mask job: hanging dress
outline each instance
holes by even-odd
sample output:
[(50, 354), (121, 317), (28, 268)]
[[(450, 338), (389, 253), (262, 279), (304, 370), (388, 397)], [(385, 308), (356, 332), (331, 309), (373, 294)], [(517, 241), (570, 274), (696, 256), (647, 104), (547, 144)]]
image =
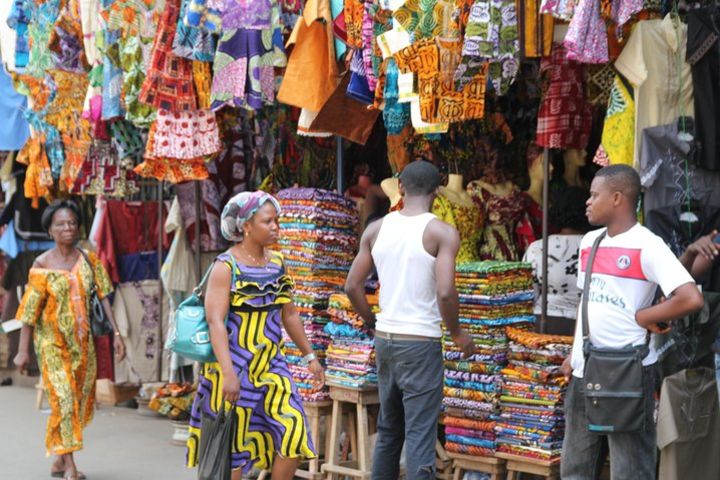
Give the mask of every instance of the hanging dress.
[[(231, 253), (226, 252), (217, 257), (216, 261), (221, 262), (233, 271), (234, 284), (231, 289), (231, 302), (226, 325), (229, 338), (230, 353), (235, 373), (240, 379), (240, 397), (233, 407), (238, 420), (237, 437), (232, 447), (232, 468), (248, 472), (253, 468), (270, 469), (276, 452), (284, 458), (315, 458), (316, 454), (308, 431), (301, 398), (292, 379), (282, 346), (281, 314), (282, 306), (292, 301), (293, 280), (285, 272), (282, 255), (273, 251), (271, 261), (264, 267), (245, 266), (233, 260)], [(222, 374), (218, 363), (208, 363), (203, 366), (197, 393), (191, 412), (188, 444), (188, 467), (197, 466), (201, 432), (200, 428), (202, 415), (215, 416), (222, 402)]]

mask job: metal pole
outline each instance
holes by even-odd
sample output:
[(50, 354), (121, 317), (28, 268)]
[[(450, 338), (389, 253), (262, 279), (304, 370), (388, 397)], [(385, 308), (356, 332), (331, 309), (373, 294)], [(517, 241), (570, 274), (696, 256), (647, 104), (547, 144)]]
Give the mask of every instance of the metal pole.
[[(195, 233), (195, 265), (197, 280), (199, 282), (202, 274), (201, 259), (201, 227), (200, 223), (201, 209), (201, 198), (202, 194), (201, 189), (201, 184), (199, 180), (195, 180), (195, 223), (194, 227)], [(185, 232), (181, 232), (177, 234), (185, 234)]]
[(547, 329), (547, 307), (548, 285), (548, 245), (549, 241), (548, 228), (549, 189), (549, 165), (550, 161), (548, 148), (543, 150), (543, 183), (542, 206), (542, 268), (541, 307), (540, 332), (545, 333)]
[[(162, 360), (164, 353), (163, 328), (163, 291), (162, 278), (159, 279), (159, 308), (158, 329), (157, 350), (158, 354), (157, 361), (158, 366), (157, 373), (157, 382), (162, 381)], [(158, 273), (161, 270), (163, 262), (163, 240), (164, 236), (163, 201), (163, 182), (159, 180), (157, 189), (158, 209)]]
[(340, 195), (342, 195), (344, 191), (344, 157), (343, 142), (343, 138), (339, 136), (336, 136), (336, 147), (337, 185), (337, 190)]

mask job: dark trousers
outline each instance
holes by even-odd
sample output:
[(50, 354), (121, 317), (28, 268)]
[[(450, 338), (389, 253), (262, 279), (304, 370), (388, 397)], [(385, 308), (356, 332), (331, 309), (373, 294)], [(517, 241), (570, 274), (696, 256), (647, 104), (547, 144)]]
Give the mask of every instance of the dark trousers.
[[(657, 381), (657, 369), (654, 365), (644, 368), (644, 390), (646, 402), (645, 411), (645, 427), (643, 431), (635, 433), (612, 433), (606, 435), (610, 453), (611, 479), (616, 480), (656, 480), (656, 429), (654, 421), (654, 394)], [(603, 435), (588, 432), (583, 380), (573, 376), (569, 385), (565, 403), (566, 428), (562, 454), (561, 475), (562, 480), (593, 480), (600, 464), (604, 459), (601, 451)]]
[(442, 349), (439, 341), (401, 341), (376, 338), (375, 342), (379, 389), (380, 407), (377, 430), (377, 439), (373, 459), (372, 480), (396, 480), (399, 476), (399, 464), (403, 443), (406, 447), (406, 480), (429, 480), (435, 478), (435, 445), (437, 437), (437, 428), (443, 393), (443, 368)]

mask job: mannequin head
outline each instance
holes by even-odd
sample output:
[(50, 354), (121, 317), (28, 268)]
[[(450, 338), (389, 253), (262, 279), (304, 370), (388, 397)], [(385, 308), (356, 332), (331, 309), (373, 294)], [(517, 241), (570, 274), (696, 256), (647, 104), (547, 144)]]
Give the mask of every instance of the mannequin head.
[(572, 148), (567, 150), (563, 153), (563, 157), (566, 169), (569, 167), (575, 169), (580, 168), (586, 166), (586, 162), (587, 152), (583, 149), (576, 149)]
[[(544, 149), (533, 143), (528, 146), (526, 157), (528, 172), (531, 184), (537, 183), (542, 184), (544, 176), (543, 157)], [(551, 178), (554, 168), (550, 162), (549, 169), (549, 175)]]
[(381, 183), (381, 188), (390, 201), (391, 207), (395, 207), (398, 204), (402, 197), (401, 197), (399, 185), (399, 179), (396, 177), (389, 177), (391, 178), (384, 179)]

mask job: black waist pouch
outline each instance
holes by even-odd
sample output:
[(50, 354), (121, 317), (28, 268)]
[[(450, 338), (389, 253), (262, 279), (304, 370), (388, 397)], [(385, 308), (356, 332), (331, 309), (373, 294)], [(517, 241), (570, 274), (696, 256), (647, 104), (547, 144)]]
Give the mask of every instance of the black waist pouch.
[(585, 406), (588, 422), (588, 431), (599, 434), (639, 432), (645, 430), (646, 404), (644, 382), (644, 372), (642, 360), (648, 355), (648, 345), (618, 349), (595, 348), (587, 341), (584, 350), (586, 360), (583, 380), (585, 399)]

